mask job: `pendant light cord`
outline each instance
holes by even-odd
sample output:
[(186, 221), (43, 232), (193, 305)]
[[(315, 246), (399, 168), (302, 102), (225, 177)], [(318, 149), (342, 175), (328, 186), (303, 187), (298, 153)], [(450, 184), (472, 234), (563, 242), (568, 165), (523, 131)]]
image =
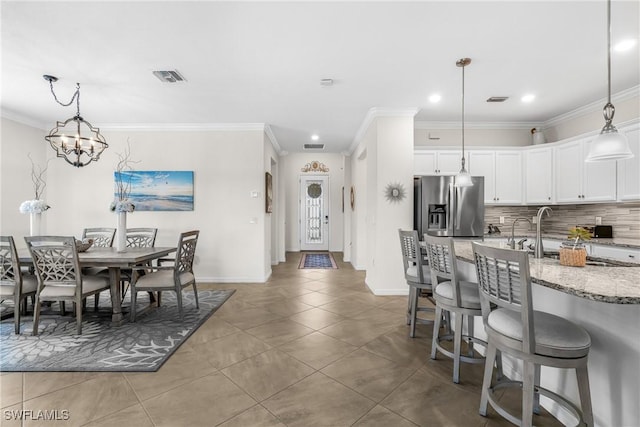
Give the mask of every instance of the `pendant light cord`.
[(80, 98), (80, 84), (76, 82), (76, 90), (71, 99), (68, 103), (63, 103), (59, 101), (54, 91), (53, 86), (53, 80), (49, 78), (50, 89), (53, 96), (56, 102), (60, 105), (66, 107), (71, 105), (74, 101), (75, 99), (77, 106), (77, 116), (80, 116), (80, 110), (79, 106)]
[(465, 129), (464, 125), (465, 111), (465, 66), (463, 63), (462, 70), (462, 122), (461, 120), (462, 126), (462, 168), (466, 167), (465, 166)]
[(603, 109), (603, 114), (605, 121), (605, 128), (608, 128), (612, 126), (612, 122), (615, 112), (615, 108), (611, 101), (611, 31), (611, 0), (607, 0), (607, 62), (608, 84), (608, 93), (607, 102)]

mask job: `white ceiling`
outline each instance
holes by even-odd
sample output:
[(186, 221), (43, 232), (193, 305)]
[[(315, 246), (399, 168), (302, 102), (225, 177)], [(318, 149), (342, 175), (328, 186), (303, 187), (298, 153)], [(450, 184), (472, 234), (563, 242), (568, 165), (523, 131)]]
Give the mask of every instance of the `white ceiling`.
[[(283, 150), (296, 153), (317, 132), (329, 152), (347, 151), (370, 108), (395, 109), (417, 108), (417, 121), (458, 123), (461, 118), (461, 70), (454, 65), (461, 56), (473, 58), (466, 70), (466, 123), (537, 124), (606, 97), (606, 1), (546, 1), (324, 2), (112, 1), (30, 2), (1, 1), (2, 68), (2, 111), (6, 117), (21, 117), (49, 129), (55, 121), (71, 117), (76, 110), (57, 106), (42, 75), (51, 73), (60, 79), (54, 88), (63, 103), (70, 99), (77, 81), (81, 83), (81, 114), (96, 126), (174, 124), (206, 127), (217, 124), (268, 123)], [(613, 43), (623, 38), (640, 38), (640, 1), (615, 1), (612, 8)], [(616, 93), (640, 85), (639, 56), (637, 47), (626, 54), (612, 54), (612, 91)], [(163, 85), (151, 73), (159, 69), (177, 69), (188, 79), (187, 83)], [(510, 96), (504, 104), (489, 104), (484, 101), (491, 96)], [(536, 101), (524, 105), (519, 98), (526, 93), (535, 93)], [(443, 95), (440, 104), (428, 103), (431, 93)], [(323, 77), (335, 80), (332, 88), (319, 85)]]

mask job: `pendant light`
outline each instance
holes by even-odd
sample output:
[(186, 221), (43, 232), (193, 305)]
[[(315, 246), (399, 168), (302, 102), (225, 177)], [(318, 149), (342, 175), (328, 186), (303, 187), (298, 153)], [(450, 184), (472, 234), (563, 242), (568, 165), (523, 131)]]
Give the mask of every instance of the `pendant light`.
[(608, 82), (608, 96), (607, 103), (604, 107), (603, 114), (605, 120), (605, 124), (600, 133), (591, 144), (589, 152), (585, 160), (587, 162), (628, 159), (634, 156), (630, 149), (627, 138), (623, 133), (619, 132), (612, 123), (615, 112), (615, 108), (611, 102), (611, 0), (607, 0), (607, 60)]
[(45, 138), (56, 152), (57, 157), (61, 157), (70, 164), (76, 167), (82, 167), (87, 165), (93, 161), (99, 160), (101, 154), (108, 146), (105, 139), (100, 133), (99, 128), (95, 128), (80, 116), (80, 84), (76, 82), (76, 90), (71, 99), (68, 103), (63, 103), (58, 100), (53, 88), (53, 83), (58, 80), (55, 76), (45, 75), (42, 77), (49, 82), (51, 92), (56, 102), (65, 107), (70, 106), (75, 100), (76, 104), (76, 115), (63, 122), (58, 121), (54, 127)]
[(470, 58), (463, 58), (456, 61), (456, 66), (462, 68), (462, 148), (461, 169), (459, 173), (455, 176), (454, 182), (456, 187), (467, 187), (474, 186), (470, 175), (467, 171), (465, 167), (465, 148), (464, 139), (465, 135), (464, 122), (464, 102), (465, 98), (464, 81), (464, 70), (466, 66), (470, 64), (471, 60)]

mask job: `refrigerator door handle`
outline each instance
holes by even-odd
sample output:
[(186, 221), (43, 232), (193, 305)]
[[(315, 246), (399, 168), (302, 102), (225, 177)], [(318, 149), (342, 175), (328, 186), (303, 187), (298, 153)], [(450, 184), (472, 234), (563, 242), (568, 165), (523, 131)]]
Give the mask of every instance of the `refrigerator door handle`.
[(455, 224), (455, 213), (457, 210), (457, 205), (456, 188), (451, 182), (449, 185), (449, 200), (448, 207), (449, 207), (447, 223), (447, 231), (448, 231), (447, 235), (451, 237), (454, 235), (454, 231), (456, 227)]

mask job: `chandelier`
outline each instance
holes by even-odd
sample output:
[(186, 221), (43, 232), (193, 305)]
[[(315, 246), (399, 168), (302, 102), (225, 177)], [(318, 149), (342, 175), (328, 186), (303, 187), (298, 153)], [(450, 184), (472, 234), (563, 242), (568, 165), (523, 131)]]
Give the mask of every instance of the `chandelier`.
[(76, 167), (83, 167), (90, 163), (99, 159), (101, 154), (108, 146), (105, 139), (100, 133), (99, 128), (95, 128), (81, 117), (79, 104), (80, 102), (80, 84), (76, 82), (76, 90), (69, 102), (65, 104), (59, 101), (53, 89), (53, 83), (58, 80), (56, 77), (44, 74), (43, 78), (49, 82), (51, 91), (56, 102), (63, 106), (70, 106), (75, 100), (77, 109), (76, 115), (63, 122), (57, 121), (56, 125), (45, 138), (56, 152), (57, 157), (63, 158), (70, 164)]
[(456, 187), (467, 187), (474, 186), (470, 175), (465, 166), (465, 143), (464, 138), (465, 134), (464, 123), (464, 106), (465, 96), (464, 75), (464, 71), (465, 67), (471, 63), (471, 58), (461, 58), (456, 62), (456, 66), (462, 68), (462, 148), (461, 169), (459, 173), (455, 176), (454, 182)]
[(629, 146), (627, 138), (622, 132), (619, 132), (612, 122), (615, 112), (615, 108), (611, 102), (611, 0), (607, 0), (607, 61), (608, 83), (608, 95), (607, 102), (603, 109), (603, 115), (605, 120), (605, 124), (600, 133), (592, 143), (588, 154), (584, 161), (589, 162), (612, 160), (619, 160), (632, 158), (634, 155)]

